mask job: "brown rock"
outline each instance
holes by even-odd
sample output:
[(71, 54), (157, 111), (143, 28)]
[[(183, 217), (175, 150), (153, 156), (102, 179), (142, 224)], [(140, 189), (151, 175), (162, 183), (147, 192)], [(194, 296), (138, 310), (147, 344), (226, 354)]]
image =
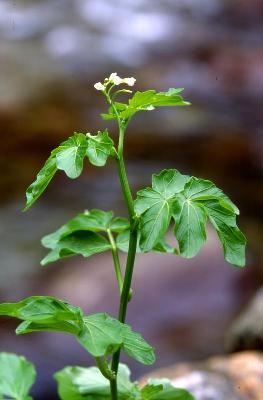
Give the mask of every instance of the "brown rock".
[[(170, 379), (174, 386), (184, 388), (190, 391), (196, 398), (196, 400), (263, 400), (263, 353), (257, 352), (242, 352), (228, 356), (217, 356), (201, 362), (185, 363), (176, 365), (158, 370), (152, 373), (150, 377), (156, 377), (161, 378), (165, 377)], [(142, 383), (146, 381), (149, 377), (142, 378)]]
[(241, 314), (234, 322), (227, 335), (226, 340), (227, 349), (230, 351), (258, 350), (263, 351), (263, 287), (257, 291), (257, 292), (246, 308)]

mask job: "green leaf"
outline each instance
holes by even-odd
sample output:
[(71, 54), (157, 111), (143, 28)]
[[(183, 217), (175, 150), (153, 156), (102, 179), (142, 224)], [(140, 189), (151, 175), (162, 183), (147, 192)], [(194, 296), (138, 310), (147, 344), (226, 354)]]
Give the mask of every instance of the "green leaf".
[[(110, 391), (110, 383), (101, 373), (97, 367), (84, 368), (78, 367), (67, 367), (53, 374), (58, 383), (58, 390), (61, 400), (80, 400), (84, 399), (89, 400), (111, 400)], [(126, 400), (134, 390), (138, 391), (136, 385), (130, 382), (130, 373), (129, 369), (126, 365), (120, 364), (117, 378), (118, 392), (118, 399), (122, 400)]]
[(122, 346), (125, 352), (131, 357), (135, 359), (139, 362), (148, 365), (152, 364), (155, 360), (154, 349), (144, 340), (140, 334), (131, 330), (130, 326), (123, 324), (104, 313), (100, 313), (84, 317), (84, 325), (82, 330), (78, 337), (79, 342), (83, 345), (83, 347), (95, 357), (99, 357), (114, 353), (118, 348)]
[(89, 231), (78, 231), (67, 236), (62, 238), (41, 262), (41, 265), (46, 265), (50, 263), (69, 256), (76, 255), (81, 255), (84, 257), (89, 257), (95, 254), (103, 252), (111, 249), (111, 246), (107, 239), (100, 235), (96, 233)]
[(78, 177), (81, 173), (83, 168), (83, 161), (86, 154), (87, 148), (87, 140), (85, 135), (81, 133), (75, 133), (73, 136), (69, 138), (60, 145), (56, 150), (56, 155), (55, 153), (56, 158), (57, 168), (64, 171), (68, 177), (73, 179)]
[(152, 184), (152, 188), (148, 188), (141, 190), (137, 193), (137, 198), (135, 202), (135, 210), (138, 215), (141, 215), (140, 226), (140, 231), (141, 235), (140, 240), (140, 246), (143, 251), (148, 251), (154, 248), (155, 245), (164, 237), (169, 225), (172, 213), (172, 201), (175, 195), (176, 194), (183, 190), (186, 183), (190, 178), (185, 175), (181, 175), (177, 170), (173, 169), (171, 170), (165, 170), (157, 175), (153, 175)]
[(109, 136), (107, 129), (102, 132), (99, 131), (97, 135), (93, 136), (93, 135), (88, 134), (88, 140), (87, 155), (90, 161), (93, 165), (98, 166), (100, 167), (105, 165), (108, 157), (111, 155), (114, 149), (114, 144), (112, 140)]
[[(116, 115), (112, 106), (109, 109), (107, 114), (102, 113), (101, 115), (102, 119), (107, 120), (117, 119)], [(116, 109), (118, 112), (122, 112), (122, 111), (126, 110), (127, 106), (128, 105), (123, 103), (117, 102), (114, 103)]]
[(142, 400), (150, 400), (154, 398), (157, 394), (163, 391), (163, 385), (159, 385), (149, 384), (149, 383), (143, 387), (141, 391), (141, 396)]
[(84, 317), (84, 325), (81, 331), (78, 336), (78, 340), (83, 347), (91, 354), (95, 357), (100, 357), (106, 355), (112, 354), (119, 349), (122, 344), (123, 340), (122, 335), (122, 325), (116, 320), (110, 317), (104, 313), (96, 314)]
[(123, 324), (122, 334), (123, 340), (123, 348), (126, 353), (132, 358), (143, 364), (148, 365), (152, 365), (155, 361), (155, 355), (153, 347), (148, 344), (142, 337), (139, 333), (135, 332), (127, 325)]
[(73, 233), (80, 231), (105, 232), (109, 229), (113, 232), (121, 232), (129, 228), (129, 222), (126, 218), (114, 217), (113, 212), (111, 211), (107, 212), (97, 209), (93, 209), (78, 215), (69, 221), (60, 228), (54, 232), (50, 234), (45, 236), (42, 240), (43, 246), (49, 248), (54, 249), (60, 240)]
[(44, 191), (52, 179), (55, 174), (57, 170), (56, 159), (52, 156), (50, 156), (45, 163), (42, 169), (41, 169), (37, 175), (36, 180), (30, 185), (26, 191), (26, 205), (24, 209), (24, 211), (25, 211), (30, 208), (41, 195)]
[(206, 240), (206, 225), (207, 217), (204, 206), (200, 203), (187, 199), (182, 195), (177, 196), (173, 211), (174, 218), (176, 222), (175, 228), (174, 232), (179, 244), (180, 250), (181, 255), (187, 258), (194, 257), (198, 252)]
[(66, 302), (50, 296), (33, 296), (16, 303), (6, 303), (0, 304), (0, 315), (5, 315), (26, 321), (19, 325), (16, 331), (17, 334), (22, 334), (37, 331), (58, 331), (78, 334), (82, 321), (82, 313), (81, 309)]
[(31, 388), (35, 381), (36, 377), (36, 372), (33, 364), (26, 360), (24, 357), (9, 353), (0, 353), (0, 399), (9, 398), (17, 400), (28, 400), (32, 399), (28, 395)]
[[(116, 238), (116, 244), (118, 249), (124, 252), (128, 252), (129, 244), (129, 240), (130, 230), (128, 229), (118, 234)], [(160, 239), (157, 243), (153, 248), (152, 251), (160, 252), (163, 253), (167, 253), (178, 254), (178, 250), (170, 245), (164, 240), (166, 239)], [(143, 252), (142, 248), (141, 250), (139, 243), (140, 233), (139, 231), (138, 238), (137, 248), (136, 252), (139, 253)]]
[(24, 321), (17, 327), (16, 334), (23, 334), (38, 331), (59, 331), (74, 334), (81, 345), (91, 354), (95, 357), (100, 357), (112, 354), (122, 346), (125, 352), (131, 357), (144, 364), (151, 364), (155, 361), (154, 349), (143, 339), (141, 335), (131, 330), (129, 326), (121, 323), (117, 320), (104, 313), (100, 313), (87, 316), (84, 316), (81, 309), (66, 302), (50, 296), (33, 296), (16, 303), (6, 303), (0, 304), (0, 315), (4, 315), (14, 317)]
[(68, 256), (72, 256), (77, 254), (88, 257), (94, 254), (106, 251), (111, 249), (111, 245), (108, 240), (96, 232), (102, 232), (106, 233), (109, 230), (116, 233), (121, 232), (129, 228), (129, 222), (126, 218), (114, 217), (113, 211), (107, 212), (100, 210), (94, 209), (90, 211), (86, 211), (72, 219), (56, 231), (46, 236), (42, 240), (42, 245), (53, 250), (41, 261), (42, 266)]
[[(182, 175), (177, 170), (164, 170), (158, 175), (153, 175), (152, 188), (147, 188), (138, 192), (135, 204), (135, 209), (138, 216), (140, 216), (140, 248), (144, 251), (152, 250), (174, 252), (176, 255), (176, 250), (172, 250), (170, 246), (165, 243), (164, 238), (172, 217), (175, 222), (174, 233), (179, 245), (180, 253), (183, 257), (190, 258), (196, 255), (206, 240), (206, 228), (208, 218), (216, 230), (219, 238), (223, 246), (225, 258), (228, 262), (238, 266), (245, 266), (245, 251), (246, 239), (236, 224), (236, 217), (239, 213), (238, 209), (226, 195), (210, 181), (193, 177)], [(117, 240), (118, 247), (125, 250), (125, 239), (123, 232)]]
[(163, 387), (162, 391), (160, 391), (156, 394), (152, 394), (154, 395), (152, 397), (148, 397), (149, 400), (195, 400), (195, 399), (187, 390), (175, 388), (168, 379), (150, 379), (148, 383), (150, 385), (157, 386), (162, 385)]
[(176, 196), (174, 203), (173, 214), (175, 221), (175, 235), (179, 243), (180, 251), (181, 255), (188, 258), (196, 255), (206, 240), (206, 222), (208, 217), (217, 231), (219, 238), (223, 245), (226, 260), (234, 265), (241, 266), (245, 265), (245, 247), (246, 241), (244, 236), (241, 231), (237, 228), (236, 221), (236, 216), (239, 212), (237, 208), (225, 194), (210, 181), (192, 177), (190, 181), (186, 184), (184, 189), (180, 195)]
[(26, 205), (24, 211), (31, 207), (44, 191), (57, 171), (57, 169), (64, 170), (68, 177), (75, 178), (79, 176), (82, 171), (83, 165), (83, 160), (85, 156), (87, 147), (87, 140), (85, 135), (81, 133), (75, 133), (74, 136), (69, 137), (69, 138), (52, 151), (50, 156), (47, 160), (42, 168), (37, 175), (36, 179), (28, 188), (26, 192)]
[(129, 101), (127, 108), (123, 111), (120, 112), (120, 117), (124, 119), (128, 119), (133, 116), (136, 112), (141, 111), (149, 111), (153, 110), (157, 107), (166, 106), (181, 106), (190, 105), (189, 102), (184, 101), (182, 97), (177, 94), (184, 89), (180, 88), (178, 89), (170, 89), (166, 92), (160, 92), (158, 93), (154, 90), (148, 90), (143, 92), (137, 91), (134, 95)]
[(209, 218), (210, 221), (216, 230), (223, 247), (225, 259), (230, 263), (241, 267), (245, 265), (245, 254), (246, 238), (236, 225), (236, 219), (235, 215), (215, 201), (211, 200), (206, 202), (206, 207)]

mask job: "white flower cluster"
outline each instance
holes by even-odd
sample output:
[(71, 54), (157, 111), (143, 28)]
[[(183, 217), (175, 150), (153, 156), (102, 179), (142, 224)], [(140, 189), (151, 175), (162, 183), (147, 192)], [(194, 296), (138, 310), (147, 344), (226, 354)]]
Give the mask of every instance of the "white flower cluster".
[(116, 72), (114, 73), (112, 73), (108, 79), (107, 77), (104, 81), (104, 83), (98, 82), (94, 84), (95, 89), (100, 91), (104, 91), (109, 84), (117, 85), (124, 84), (128, 85), (129, 86), (134, 86), (136, 79), (132, 77), (124, 78), (119, 77)]

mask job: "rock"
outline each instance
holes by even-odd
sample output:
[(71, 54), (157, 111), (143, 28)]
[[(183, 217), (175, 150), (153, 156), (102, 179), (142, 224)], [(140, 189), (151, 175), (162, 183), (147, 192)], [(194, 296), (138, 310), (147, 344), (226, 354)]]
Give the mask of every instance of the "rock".
[(231, 351), (250, 350), (263, 350), (263, 288), (261, 288), (256, 294), (252, 300), (247, 307), (233, 324), (227, 336), (226, 343), (227, 349)]
[[(202, 362), (186, 363), (179, 364), (158, 370), (151, 374), (151, 377), (156, 377), (161, 378), (165, 377), (170, 379), (175, 387), (188, 389), (196, 398), (196, 400), (262, 400), (263, 386), (263, 354), (259, 352), (242, 352), (228, 356), (219, 356), (211, 358)], [(149, 377), (145, 377), (141, 381), (142, 385)]]

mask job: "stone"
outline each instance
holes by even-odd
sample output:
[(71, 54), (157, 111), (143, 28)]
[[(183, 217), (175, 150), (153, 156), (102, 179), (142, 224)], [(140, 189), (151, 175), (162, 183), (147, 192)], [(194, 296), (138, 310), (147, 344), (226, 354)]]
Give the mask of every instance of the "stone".
[(263, 287), (256, 292), (256, 294), (247, 307), (234, 322), (226, 338), (226, 346), (229, 351), (256, 350), (263, 350)]
[[(187, 389), (195, 396), (196, 400), (262, 400), (263, 396), (263, 353), (259, 352), (241, 352), (231, 355), (225, 355), (213, 357), (201, 362), (185, 363), (180, 363), (173, 366), (154, 371), (150, 376), (157, 378), (169, 378), (175, 387)], [(141, 381), (141, 384), (145, 383), (149, 376), (145, 376)]]

